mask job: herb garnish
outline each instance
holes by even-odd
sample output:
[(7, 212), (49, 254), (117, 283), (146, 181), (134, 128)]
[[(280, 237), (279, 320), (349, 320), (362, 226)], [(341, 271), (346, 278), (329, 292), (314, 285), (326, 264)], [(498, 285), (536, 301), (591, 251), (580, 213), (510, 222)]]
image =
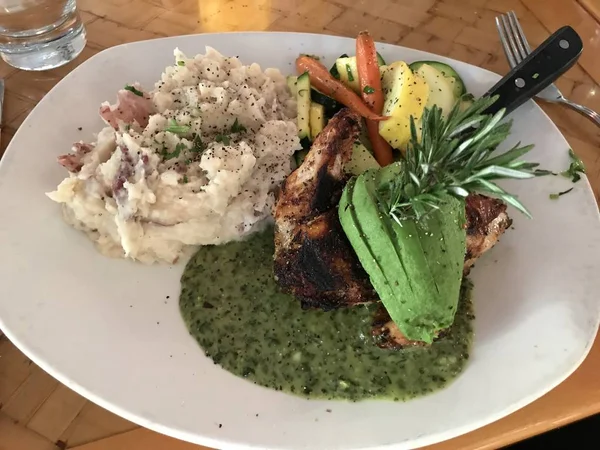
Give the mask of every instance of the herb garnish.
[(237, 118), (236, 118), (233, 125), (232, 124), (231, 131), (233, 133), (238, 133), (245, 132), (247, 131), (245, 127), (239, 123)]
[(182, 179), (182, 184), (187, 184), (189, 180), (188, 179), (187, 175), (184, 175)]
[(217, 134), (215, 138), (215, 141), (218, 142), (222, 142), (224, 145), (229, 146), (230, 144), (230, 137), (227, 135), (221, 134)]
[(164, 161), (165, 160), (169, 160), (170, 159), (179, 157), (181, 153), (181, 151), (187, 149), (186, 145), (182, 143), (178, 143), (173, 151), (174, 152), (169, 152), (165, 149), (164, 148), (162, 153)]
[(559, 198), (561, 196), (566, 194), (570, 192), (575, 188), (571, 187), (570, 189), (558, 193), (550, 194), (549, 197), (550, 199), (555, 200)]
[(518, 159), (532, 149), (533, 145), (523, 146), (518, 145), (503, 153), (492, 157), (494, 149), (510, 134), (511, 122), (500, 123), (505, 113), (504, 108), (493, 115), (487, 115), (483, 112), (497, 100), (497, 96), (479, 98), (462, 112), (456, 104), (446, 119), (442, 115), (441, 109), (436, 106), (430, 109), (426, 108), (422, 117), (422, 133), (419, 139), (415, 121), (411, 116), (411, 139), (407, 148), (402, 175), (393, 179), (378, 193), (387, 207), (392, 218), (400, 224), (405, 220), (418, 220), (439, 208), (444, 193), (463, 198), (473, 191), (494, 196), (513, 206), (530, 217), (529, 213), (523, 204), (513, 195), (500, 188), (493, 180), (510, 178), (517, 179), (531, 178), (535, 176), (534, 169), (539, 165)]
[[(571, 148), (568, 149), (569, 155), (571, 162), (568, 169), (560, 173), (561, 176), (568, 178), (570, 178), (572, 183), (577, 183), (581, 178), (581, 174), (585, 174), (585, 167), (583, 161), (575, 154)], [(574, 189), (573, 188), (557, 193), (553, 193), (549, 195), (549, 198), (555, 200), (561, 196), (570, 192)], [(549, 172), (553, 175), (558, 175), (557, 173)]]
[(348, 78), (348, 81), (352, 82), (354, 81), (354, 77), (350, 66), (349, 64), (346, 64), (346, 70)]
[(137, 89), (133, 86), (129, 85), (125, 85), (124, 89), (131, 92), (136, 95), (142, 97), (144, 96), (143, 92)]
[(574, 183), (578, 182), (581, 178), (581, 174), (585, 174), (585, 168), (582, 160), (575, 154), (571, 148), (569, 150), (569, 154), (571, 161), (569, 168), (561, 173), (562, 176), (572, 179), (570, 180)]
[(375, 89), (368, 85), (364, 87), (363, 92), (367, 94), (373, 94), (375, 91)]
[(191, 127), (187, 125), (178, 125), (175, 119), (170, 119), (168, 123), (168, 125), (165, 129), (165, 131), (170, 132), (176, 134), (184, 134), (190, 131)]
[(177, 60), (177, 65), (180, 66), (185, 66), (185, 61), (179, 60), (178, 62)]
[(195, 153), (202, 153), (206, 150), (206, 146), (201, 139), (200, 135), (195, 135), (193, 139), (191, 151)]
[(558, 174), (549, 170), (543, 169), (537, 169), (533, 172), (535, 176), (544, 176), (551, 175), (555, 176), (558, 175)]

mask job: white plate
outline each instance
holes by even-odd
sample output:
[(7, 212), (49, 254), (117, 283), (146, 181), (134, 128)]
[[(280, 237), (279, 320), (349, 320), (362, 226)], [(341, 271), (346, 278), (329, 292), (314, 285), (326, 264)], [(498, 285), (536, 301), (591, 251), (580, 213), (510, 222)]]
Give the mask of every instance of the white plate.
[[(102, 406), (141, 425), (178, 438), (218, 448), (338, 449), (369, 448), (413, 448), (457, 436), (500, 418), (535, 400), (567, 377), (582, 362), (593, 341), (600, 318), (600, 227), (596, 203), (587, 179), (577, 183), (571, 193), (553, 202), (548, 195), (571, 186), (563, 177), (547, 177), (509, 184), (534, 214), (530, 221), (512, 210), (515, 230), (509, 230), (499, 246), (479, 262), (472, 275), (475, 282), (475, 343), (467, 370), (445, 390), (407, 403), (368, 401), (357, 403), (310, 401), (264, 388), (233, 376), (211, 362), (188, 334), (178, 310), (179, 279), (183, 266), (147, 266), (100, 256), (84, 236), (63, 223), (58, 206), (45, 197), (66, 174), (54, 160), (80, 138), (89, 140), (102, 124), (97, 112), (100, 102), (113, 97), (126, 82), (137, 81), (150, 88), (165, 66), (173, 63), (172, 50), (177, 46), (190, 55), (202, 52), (208, 44), (229, 55), (240, 55), (243, 61), (292, 72), (294, 58), (300, 53), (320, 54), (329, 65), (338, 54), (354, 52), (354, 40), (329, 36), (286, 33), (244, 33), (177, 37), (123, 45), (101, 52), (73, 71), (42, 100), (17, 132), (0, 165), (0, 268), (0, 327), (27, 356), (66, 385)], [(531, 101), (513, 114), (515, 125), (509, 144), (520, 140), (537, 144), (529, 159), (540, 161), (545, 169), (562, 170), (568, 165), (568, 144), (546, 115)], [(379, 51), (389, 60), (436, 59), (452, 63), (475, 96), (484, 93), (499, 77), (479, 68), (414, 50), (382, 44)]]

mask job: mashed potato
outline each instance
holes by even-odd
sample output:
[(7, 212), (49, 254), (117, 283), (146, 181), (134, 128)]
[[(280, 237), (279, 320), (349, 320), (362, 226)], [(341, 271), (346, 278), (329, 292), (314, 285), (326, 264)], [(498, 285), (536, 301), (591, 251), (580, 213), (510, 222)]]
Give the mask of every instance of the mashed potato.
[(153, 91), (146, 93), (137, 84), (120, 91), (116, 105), (103, 104), (99, 112), (109, 126), (103, 129), (92, 144), (76, 143), (72, 153), (59, 157), (59, 162), (70, 171), (68, 176), (49, 197), (63, 205), (64, 216), (69, 224), (85, 232), (103, 254), (134, 259), (146, 263), (158, 261), (173, 263), (191, 246), (222, 243), (240, 239), (261, 227), (270, 218), (276, 189), (291, 171), (291, 155), (300, 148), (297, 132), (295, 102), (288, 91), (284, 76), (276, 69), (262, 70), (256, 63), (246, 67), (236, 58), (227, 58), (208, 47), (206, 54), (190, 58), (175, 49), (176, 64), (166, 69)]

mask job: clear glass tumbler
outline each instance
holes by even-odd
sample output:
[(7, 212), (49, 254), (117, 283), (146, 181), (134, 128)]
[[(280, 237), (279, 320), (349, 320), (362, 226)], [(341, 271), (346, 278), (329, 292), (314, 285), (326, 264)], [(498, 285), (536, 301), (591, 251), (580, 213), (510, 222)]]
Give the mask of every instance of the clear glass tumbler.
[(86, 43), (85, 30), (76, 9), (76, 0), (0, 0), (0, 55), (4, 61), (12, 66), (25, 70), (46, 70), (61, 66), (71, 61), (81, 53)]

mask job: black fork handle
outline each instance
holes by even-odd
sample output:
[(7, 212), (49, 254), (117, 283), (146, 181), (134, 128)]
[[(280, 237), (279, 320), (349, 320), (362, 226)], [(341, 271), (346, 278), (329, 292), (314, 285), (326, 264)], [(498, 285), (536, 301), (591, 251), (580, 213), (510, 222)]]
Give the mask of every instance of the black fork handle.
[(536, 95), (562, 75), (576, 63), (583, 49), (582, 40), (575, 30), (569, 26), (564, 26), (550, 36), (526, 58), (516, 66), (483, 96), (499, 96), (498, 100), (487, 109), (484, 113), (493, 114), (505, 107), (507, 115)]

